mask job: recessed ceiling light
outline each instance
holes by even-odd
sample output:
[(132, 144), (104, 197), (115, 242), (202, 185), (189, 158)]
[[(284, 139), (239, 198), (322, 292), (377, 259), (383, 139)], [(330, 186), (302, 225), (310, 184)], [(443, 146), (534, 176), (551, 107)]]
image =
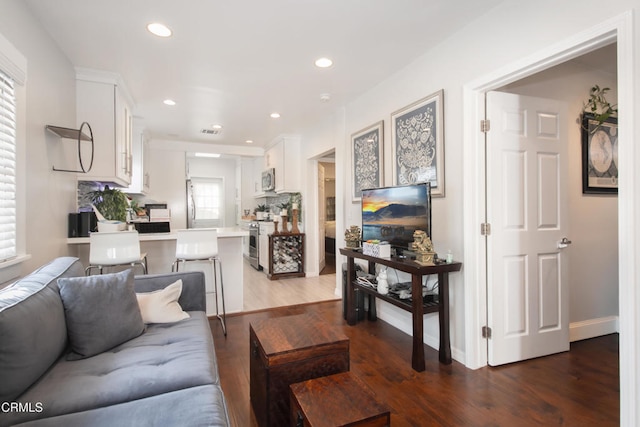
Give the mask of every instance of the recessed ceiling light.
[(320, 100), (323, 102), (327, 102), (331, 99), (331, 95), (328, 93), (322, 93), (324, 94), (320, 94)]
[(210, 153), (200, 152), (196, 152), (195, 155), (196, 157), (213, 158), (218, 158), (222, 155), (221, 154), (217, 153)]
[(170, 99), (166, 99), (162, 102), (166, 105), (171, 106), (175, 106), (176, 104), (176, 102)]
[(172, 35), (172, 31), (168, 27), (163, 24), (159, 23), (151, 23), (147, 25), (147, 30), (153, 34), (159, 37), (169, 37)]
[(273, 113), (271, 113), (270, 116), (272, 118), (279, 118), (281, 117), (279, 113), (275, 112)]
[(320, 58), (315, 61), (315, 65), (320, 68), (327, 68), (331, 66), (332, 66), (333, 62), (331, 59), (324, 57), (322, 58)]
[(223, 128), (223, 126), (219, 124), (214, 124), (213, 126), (212, 124), (212, 129), (219, 130)]
[(255, 141), (251, 140), (246, 140), (245, 143), (250, 144), (251, 144)]

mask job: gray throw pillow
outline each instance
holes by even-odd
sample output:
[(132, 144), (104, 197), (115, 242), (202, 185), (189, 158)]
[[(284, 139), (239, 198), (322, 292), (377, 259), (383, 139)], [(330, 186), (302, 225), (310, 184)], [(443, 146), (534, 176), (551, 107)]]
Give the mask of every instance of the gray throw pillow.
[(78, 360), (99, 354), (140, 335), (145, 329), (134, 289), (134, 280), (133, 271), (129, 269), (123, 272), (85, 277), (65, 278), (58, 279), (58, 285), (64, 308), (67, 331), (72, 351), (68, 355), (66, 360)]

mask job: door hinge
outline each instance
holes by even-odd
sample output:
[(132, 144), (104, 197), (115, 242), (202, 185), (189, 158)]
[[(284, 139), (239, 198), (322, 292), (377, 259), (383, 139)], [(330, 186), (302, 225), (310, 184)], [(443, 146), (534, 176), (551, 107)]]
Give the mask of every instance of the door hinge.
[(484, 119), (486, 120), (481, 120), (480, 126), (481, 130), (481, 132), (486, 133), (490, 130), (490, 120), (488, 119)]
[(491, 227), (490, 223), (482, 223), (481, 226), (481, 234), (482, 236), (486, 236), (491, 234)]
[(482, 329), (482, 337), (490, 339), (492, 331), (490, 327), (486, 326), (483, 326)]

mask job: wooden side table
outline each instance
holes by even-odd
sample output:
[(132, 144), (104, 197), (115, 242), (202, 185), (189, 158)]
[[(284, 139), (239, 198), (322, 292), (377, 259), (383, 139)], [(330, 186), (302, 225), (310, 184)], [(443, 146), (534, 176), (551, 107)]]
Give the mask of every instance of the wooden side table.
[(377, 401), (369, 388), (350, 372), (345, 372), (290, 385), (291, 410), (289, 426), (314, 427), (367, 426), (372, 427), (390, 426), (390, 412), (387, 406)]
[(344, 335), (313, 314), (303, 314), (262, 320), (250, 323), (250, 401), (259, 427), (273, 426), (279, 427), (288, 425), (290, 408), (289, 388), (291, 384), (327, 375), (349, 371), (349, 339)]

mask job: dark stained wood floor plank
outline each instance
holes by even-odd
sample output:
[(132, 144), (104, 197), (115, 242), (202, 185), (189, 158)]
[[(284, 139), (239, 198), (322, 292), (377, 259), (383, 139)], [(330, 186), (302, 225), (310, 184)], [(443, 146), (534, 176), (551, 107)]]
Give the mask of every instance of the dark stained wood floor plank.
[(363, 321), (350, 328), (342, 318), (342, 301), (334, 301), (227, 316), (228, 335), (225, 339), (216, 319), (210, 321), (216, 346), (221, 382), (226, 398), (232, 425), (238, 427), (253, 427), (257, 425), (249, 403), (249, 323), (261, 319), (314, 312), (350, 338), (350, 370), (362, 380), (374, 392), (377, 399), (391, 407), (391, 426), (619, 426), (619, 346), (617, 334), (572, 343), (569, 352), (508, 365), (470, 370), (455, 361), (450, 366), (438, 363), (438, 351), (425, 345), (426, 370), (419, 373), (411, 368), (411, 337), (380, 320), (376, 322)]

